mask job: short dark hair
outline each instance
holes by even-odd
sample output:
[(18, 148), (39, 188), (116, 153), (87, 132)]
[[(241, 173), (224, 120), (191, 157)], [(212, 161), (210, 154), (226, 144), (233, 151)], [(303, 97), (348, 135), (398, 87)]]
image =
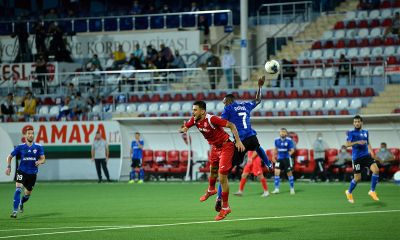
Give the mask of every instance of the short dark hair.
[(355, 115), (353, 119), (354, 120), (355, 119), (359, 119), (362, 123), (363, 121), (363, 120), (361, 116), (359, 115)]
[(227, 99), (229, 99), (233, 101), (235, 100), (235, 96), (232, 94), (228, 94), (224, 97)]
[(206, 110), (206, 103), (203, 101), (196, 101), (192, 104), (197, 106), (201, 109)]
[(140, 135), (140, 133), (138, 132), (136, 132), (134, 133)]
[(34, 128), (31, 126), (27, 126), (25, 129), (24, 127), (23, 134), (25, 134), (29, 131), (34, 131)]
[(281, 128), (280, 130), (283, 130), (287, 132), (289, 131), (285, 128)]
[(381, 145), (383, 145), (387, 146), (386, 142), (381, 142)]

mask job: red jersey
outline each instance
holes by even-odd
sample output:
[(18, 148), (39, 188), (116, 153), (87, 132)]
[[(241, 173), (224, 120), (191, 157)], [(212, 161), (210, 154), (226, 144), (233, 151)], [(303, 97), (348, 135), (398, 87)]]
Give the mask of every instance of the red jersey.
[(194, 117), (190, 117), (192, 118), (185, 124), (185, 127), (189, 128), (195, 125), (203, 135), (210, 145), (221, 146), (228, 138), (229, 140), (229, 135), (222, 129), (227, 125), (228, 121), (224, 119), (222, 119), (216, 116), (208, 114), (206, 114), (206, 116), (203, 120), (196, 122), (195, 123)]

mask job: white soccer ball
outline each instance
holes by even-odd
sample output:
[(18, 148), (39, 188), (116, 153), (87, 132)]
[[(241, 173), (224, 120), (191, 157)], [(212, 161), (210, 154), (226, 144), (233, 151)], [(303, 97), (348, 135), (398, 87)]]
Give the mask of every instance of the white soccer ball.
[(271, 61), (267, 61), (265, 65), (265, 69), (268, 74), (278, 74), (280, 70), (280, 65), (278, 61), (274, 60), (269, 60)]

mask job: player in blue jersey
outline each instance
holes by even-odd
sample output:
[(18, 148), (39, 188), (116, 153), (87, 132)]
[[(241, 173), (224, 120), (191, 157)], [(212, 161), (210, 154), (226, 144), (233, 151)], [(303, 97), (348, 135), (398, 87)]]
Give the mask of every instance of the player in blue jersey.
[(380, 201), (375, 190), (379, 177), (379, 169), (374, 159), (375, 155), (371, 147), (369, 140), (369, 134), (368, 130), (362, 129), (363, 121), (362, 116), (356, 115), (353, 119), (354, 130), (348, 131), (347, 134), (347, 139), (345, 145), (347, 147), (352, 147), (352, 161), (353, 167), (354, 177), (350, 183), (350, 187), (345, 192), (347, 199), (350, 203), (354, 203), (352, 193), (356, 186), (357, 182), (361, 180), (361, 173), (364, 168), (368, 167), (372, 171), (371, 184), (371, 188), (368, 193), (374, 201)]
[(292, 139), (288, 136), (288, 132), (286, 128), (280, 128), (280, 137), (275, 139), (274, 145), (275, 145), (273, 158), (277, 157), (275, 161), (275, 169), (274, 184), (275, 188), (272, 194), (278, 194), (280, 190), (279, 191), (280, 183), (280, 176), (281, 170), (285, 170), (288, 177), (289, 182), (290, 186), (290, 194), (295, 194), (294, 185), (294, 178), (292, 173), (292, 169), (293, 165), (291, 157), (295, 151), (294, 146)]
[[(250, 118), (251, 112), (261, 101), (261, 89), (265, 81), (265, 75), (259, 79), (258, 84), (258, 90), (256, 96), (254, 100), (249, 102), (236, 102), (233, 94), (227, 94), (223, 100), (225, 106), (221, 116), (221, 118), (225, 119), (235, 124), (239, 134), (240, 139), (245, 147), (245, 151), (238, 151), (238, 149), (235, 149), (233, 159), (232, 166), (236, 166), (241, 164), (247, 151), (256, 151), (265, 164), (269, 169), (272, 169), (272, 165), (267, 156), (264, 149), (260, 145), (258, 140), (256, 131), (252, 128)], [(218, 195), (216, 203), (216, 211), (220, 210), (221, 193), (220, 195), (221, 189), (219, 185), (218, 191)], [(264, 192), (263, 197), (267, 196), (270, 192)], [(265, 181), (266, 183), (265, 177), (260, 179), (261, 182)]]
[(132, 169), (130, 173), (130, 179), (129, 183), (131, 183), (131, 184), (135, 182), (136, 175), (136, 171), (140, 172), (139, 173), (139, 178), (138, 183), (143, 183), (144, 175), (144, 171), (142, 167), (142, 163), (143, 151), (144, 142), (140, 137), (140, 133), (136, 131), (135, 136), (135, 140), (132, 141), (130, 150), (130, 154), (132, 161), (131, 165)]
[[(28, 201), (33, 190), (36, 181), (36, 177), (38, 172), (38, 166), (45, 163), (45, 158), (44, 151), (42, 146), (33, 142), (34, 138), (34, 131), (32, 127), (27, 127), (24, 132), (26, 143), (18, 145), (11, 153), (7, 158), (7, 168), (5, 173), (9, 176), (11, 172), (11, 163), (12, 159), (16, 156), (20, 156), (21, 161), (16, 173), (16, 190), (14, 194), (13, 207), (13, 211), (10, 217), (15, 218), (17, 217), (18, 207), (21, 213), (22, 213), (24, 209), (24, 203)], [(24, 195), (21, 200), (20, 197), (24, 187), (25, 189)]]

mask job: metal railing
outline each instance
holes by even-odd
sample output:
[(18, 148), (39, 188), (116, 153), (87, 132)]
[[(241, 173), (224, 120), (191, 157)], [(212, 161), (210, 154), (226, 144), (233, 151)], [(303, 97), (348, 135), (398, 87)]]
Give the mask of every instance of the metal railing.
[[(312, 6), (313, 2), (311, 1), (303, 1), (299, 2), (276, 3), (270, 4), (263, 4), (258, 8), (257, 13), (257, 24), (260, 25), (261, 23), (262, 10), (266, 9), (266, 15), (270, 16), (271, 14), (275, 20), (278, 16), (280, 20), (279, 22), (284, 22), (283, 19), (284, 17), (292, 15), (290, 18), (292, 19), (298, 14), (305, 14), (306, 18), (305, 17), (305, 21), (310, 21), (311, 17), (312, 10)], [(268, 20), (267, 24), (268, 24), (272, 23), (271, 22), (269, 17)], [(285, 8), (290, 8), (291, 6), (291, 9), (287, 9)]]
[[(46, 26), (53, 22), (58, 22), (59, 26), (61, 24), (66, 32), (76, 32), (76, 28), (75, 23), (78, 23), (86, 27), (81, 28), (87, 30), (78, 32), (89, 32), (93, 25), (95, 25), (93, 32), (104, 31), (116, 31), (142, 29), (152, 29), (153, 21), (157, 21), (161, 25), (153, 29), (181, 28), (188, 27), (198, 27), (198, 16), (210, 16), (209, 26), (220, 25), (232, 25), (232, 10), (214, 10), (210, 11), (182, 12), (176, 13), (164, 13), (160, 14), (138, 15), (109, 16), (93, 17), (65, 18), (37, 20), (33, 20), (4, 21), (0, 21), (0, 24), (11, 24), (11, 32), (15, 32), (15, 26), (19, 23), (26, 23), (26, 25), (28, 32), (32, 33), (34, 25), (39, 22)], [(111, 30), (108, 29), (106, 25), (107, 20), (116, 20), (116, 28)], [(227, 14), (226, 20), (226, 24), (220, 23), (216, 17), (217, 14)], [(130, 29), (121, 28), (121, 21), (128, 21)], [(137, 22), (146, 23), (147, 27), (146, 28), (138, 27)], [(185, 17), (194, 17), (194, 19), (185, 19)], [(190, 24), (184, 21), (195, 21)], [(168, 27), (169, 22), (172, 27)], [(98, 26), (99, 22), (102, 26)]]

